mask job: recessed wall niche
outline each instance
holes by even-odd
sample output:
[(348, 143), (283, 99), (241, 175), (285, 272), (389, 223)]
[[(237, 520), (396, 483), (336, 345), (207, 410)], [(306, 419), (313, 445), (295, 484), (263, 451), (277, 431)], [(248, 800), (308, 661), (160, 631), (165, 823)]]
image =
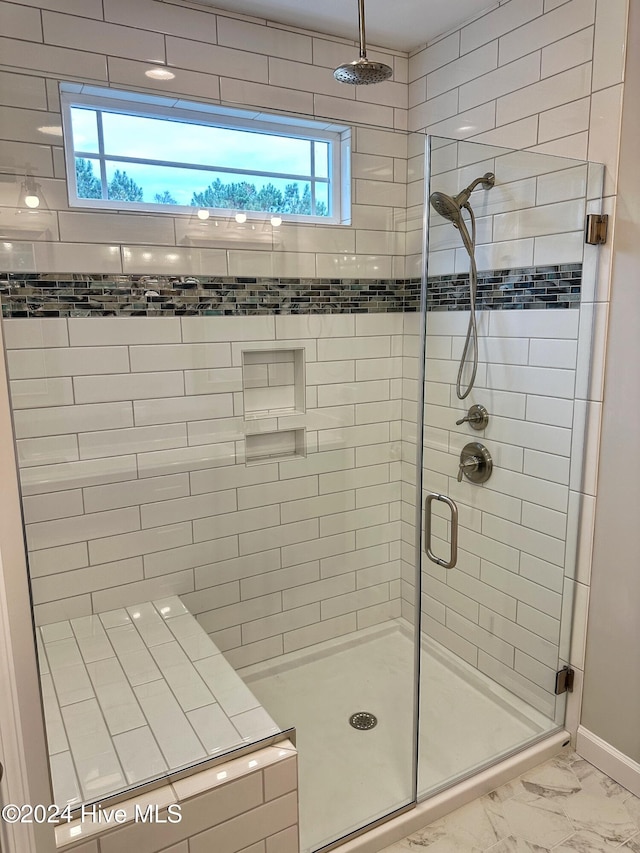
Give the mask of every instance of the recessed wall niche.
[(304, 348), (294, 349), (262, 350), (246, 350), (242, 352), (242, 375), (245, 421), (289, 414), (305, 414), (305, 385)]
[(249, 434), (245, 435), (245, 461), (247, 465), (263, 462), (270, 462), (296, 458), (302, 458), (306, 455), (305, 438), (305, 431), (302, 427), (297, 429), (287, 429), (271, 432)]

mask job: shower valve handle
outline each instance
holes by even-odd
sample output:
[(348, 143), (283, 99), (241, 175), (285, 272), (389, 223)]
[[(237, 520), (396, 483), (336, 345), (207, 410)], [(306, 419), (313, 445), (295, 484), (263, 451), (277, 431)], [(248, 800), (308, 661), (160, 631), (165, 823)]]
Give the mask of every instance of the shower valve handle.
[(489, 421), (489, 414), (487, 410), (484, 406), (475, 403), (468, 411), (467, 415), (456, 421), (456, 425), (461, 425), (464, 423), (468, 423), (473, 429), (478, 430), (485, 429)]
[(469, 456), (459, 462), (459, 469), (457, 477), (458, 482), (462, 482), (463, 473), (471, 473), (478, 470), (482, 461), (480, 457), (474, 456)]

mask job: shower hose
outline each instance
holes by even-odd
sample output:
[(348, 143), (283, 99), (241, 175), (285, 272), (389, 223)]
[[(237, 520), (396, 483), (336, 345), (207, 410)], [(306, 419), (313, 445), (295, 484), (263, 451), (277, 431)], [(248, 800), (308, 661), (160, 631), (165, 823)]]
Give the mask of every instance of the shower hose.
[[(465, 342), (457, 376), (456, 389), (457, 397), (461, 400), (466, 398), (473, 388), (476, 376), (478, 364), (478, 337), (476, 317), (477, 279), (477, 267), (475, 257), (476, 229), (476, 219), (471, 205), (467, 203), (463, 206), (469, 212), (471, 223), (471, 236), (461, 214), (458, 221), (458, 226), (461, 237), (470, 259), (470, 313)], [(462, 389), (462, 375), (469, 355), (470, 347), (472, 352), (472, 369), (469, 381), (464, 391)]]

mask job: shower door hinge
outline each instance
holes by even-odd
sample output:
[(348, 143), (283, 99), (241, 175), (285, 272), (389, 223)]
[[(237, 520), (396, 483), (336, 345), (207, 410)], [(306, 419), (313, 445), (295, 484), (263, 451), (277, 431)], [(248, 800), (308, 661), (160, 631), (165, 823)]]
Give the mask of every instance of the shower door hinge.
[(608, 231), (608, 224), (609, 216), (606, 214), (588, 214), (586, 218), (585, 240), (587, 244), (597, 245), (606, 243)]
[(575, 674), (574, 670), (567, 666), (565, 666), (556, 673), (555, 690), (555, 694), (559, 695), (566, 692), (572, 692), (573, 690), (574, 680)]

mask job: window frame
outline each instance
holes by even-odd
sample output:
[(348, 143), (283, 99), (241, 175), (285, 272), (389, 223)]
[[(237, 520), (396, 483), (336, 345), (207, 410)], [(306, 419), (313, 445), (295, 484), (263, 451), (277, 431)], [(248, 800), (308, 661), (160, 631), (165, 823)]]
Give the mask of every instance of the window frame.
[[(328, 185), (331, 215), (325, 216), (277, 212), (284, 222), (333, 225), (350, 223), (350, 166), (351, 128), (328, 121), (324, 122), (290, 115), (275, 115), (256, 110), (237, 109), (173, 98), (74, 84), (60, 84), (63, 135), (69, 203), (72, 209), (110, 210), (195, 216), (198, 208), (192, 205), (167, 204), (78, 197), (75, 157), (98, 160), (100, 167), (97, 177), (103, 181), (102, 165), (109, 160), (145, 164), (145, 159), (105, 154), (101, 157), (94, 152), (75, 152), (71, 112), (72, 107), (90, 107), (97, 110), (156, 119), (176, 120), (183, 123), (226, 128), (329, 143), (328, 176), (317, 180)], [(226, 168), (170, 161), (150, 160), (149, 165), (190, 168), (212, 171), (228, 172), (230, 176), (251, 173), (281, 179), (282, 174), (249, 170), (242, 172)], [(268, 220), (277, 213), (242, 209), (248, 220), (261, 221)], [(239, 209), (207, 208), (212, 218), (232, 218)], [(309, 176), (298, 176), (298, 181), (309, 181)]]

